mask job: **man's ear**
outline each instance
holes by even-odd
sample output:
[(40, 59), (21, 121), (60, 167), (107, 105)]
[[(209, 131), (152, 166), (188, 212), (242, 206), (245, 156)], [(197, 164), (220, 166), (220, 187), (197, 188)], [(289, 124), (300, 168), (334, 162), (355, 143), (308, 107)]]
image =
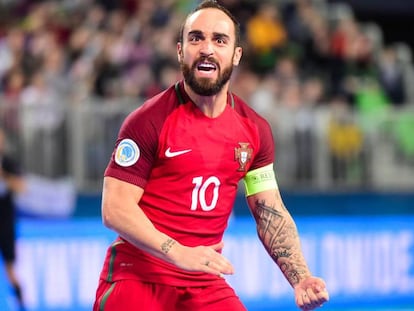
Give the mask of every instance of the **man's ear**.
[(180, 63), (181, 63), (183, 56), (183, 52), (181, 42), (178, 42), (177, 45), (177, 58), (179, 62)]
[(234, 66), (238, 66), (240, 62), (240, 60), (242, 56), (242, 48), (240, 47), (236, 47), (233, 58), (233, 64)]

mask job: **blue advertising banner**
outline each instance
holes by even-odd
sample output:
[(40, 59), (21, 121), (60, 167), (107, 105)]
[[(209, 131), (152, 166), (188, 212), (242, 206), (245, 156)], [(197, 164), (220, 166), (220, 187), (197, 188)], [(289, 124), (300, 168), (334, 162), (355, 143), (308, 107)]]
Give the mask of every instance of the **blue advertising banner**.
[[(303, 250), (313, 274), (325, 278), (332, 300), (324, 306), (322, 310), (414, 310), (414, 217), (372, 217), (353, 217), (299, 217), (296, 221), (301, 238)], [(17, 270), (22, 282), (28, 310), (39, 311), (57, 310), (62, 311), (90, 311), (93, 301), (98, 278), (107, 246), (115, 238), (115, 234), (102, 226), (100, 219), (57, 220), (21, 220), (19, 227), (18, 254)], [(242, 218), (232, 218), (225, 239), (224, 253), (234, 265), (236, 273), (226, 278), (235, 289), (250, 311), (263, 310), (296, 310), (292, 290), (277, 267), (268, 256), (257, 237), (253, 221), (250, 217)], [(13, 299), (2, 268), (0, 272), (0, 310), (15, 310)]]

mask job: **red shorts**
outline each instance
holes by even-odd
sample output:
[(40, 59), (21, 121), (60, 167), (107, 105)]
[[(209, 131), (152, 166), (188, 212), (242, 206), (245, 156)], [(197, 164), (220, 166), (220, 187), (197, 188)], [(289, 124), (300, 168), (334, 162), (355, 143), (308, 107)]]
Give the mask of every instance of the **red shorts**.
[(123, 280), (110, 283), (103, 280), (100, 280), (96, 295), (93, 311), (138, 311), (142, 310), (149, 311), (209, 311), (213, 310), (218, 311), (247, 311), (231, 287), (224, 280), (222, 283), (201, 287), (178, 287), (160, 284), (146, 283), (135, 280)]

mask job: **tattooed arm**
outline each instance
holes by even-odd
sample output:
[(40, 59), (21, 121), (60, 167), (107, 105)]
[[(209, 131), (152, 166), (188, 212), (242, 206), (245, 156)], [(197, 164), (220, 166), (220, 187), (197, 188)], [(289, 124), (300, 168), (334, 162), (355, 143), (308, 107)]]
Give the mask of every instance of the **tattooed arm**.
[(281, 270), (287, 280), (295, 290), (295, 299), (297, 306), (303, 310), (312, 310), (320, 306), (329, 299), (323, 280), (312, 276), (302, 252), (298, 233), (296, 225), (290, 214), (284, 205), (280, 194), (277, 188), (276, 189), (263, 191), (247, 197), (247, 201), (256, 222), (258, 235), (264, 246), (271, 257)]
[(256, 222), (258, 235), (268, 253), (279, 267), (288, 281), (293, 287), (302, 280), (311, 275), (301, 251), (299, 238), (296, 226), (290, 214), (285, 207), (282, 201), (280, 194), (277, 190), (269, 190), (247, 197), (248, 203)]

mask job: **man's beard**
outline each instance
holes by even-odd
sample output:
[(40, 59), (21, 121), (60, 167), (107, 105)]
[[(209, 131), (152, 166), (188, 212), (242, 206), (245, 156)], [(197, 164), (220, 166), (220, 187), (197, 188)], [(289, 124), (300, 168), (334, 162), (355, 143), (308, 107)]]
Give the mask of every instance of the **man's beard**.
[[(230, 79), (233, 70), (233, 66), (226, 67), (223, 71), (219, 73), (217, 80), (215, 81), (209, 78), (201, 78), (197, 79), (194, 73), (197, 68), (197, 63), (200, 61), (198, 60), (194, 62), (191, 68), (181, 60), (180, 65), (183, 75), (185, 81), (195, 93), (201, 96), (212, 96), (217, 94), (221, 91), (224, 86)], [(216, 71), (219, 68), (218, 65)]]

